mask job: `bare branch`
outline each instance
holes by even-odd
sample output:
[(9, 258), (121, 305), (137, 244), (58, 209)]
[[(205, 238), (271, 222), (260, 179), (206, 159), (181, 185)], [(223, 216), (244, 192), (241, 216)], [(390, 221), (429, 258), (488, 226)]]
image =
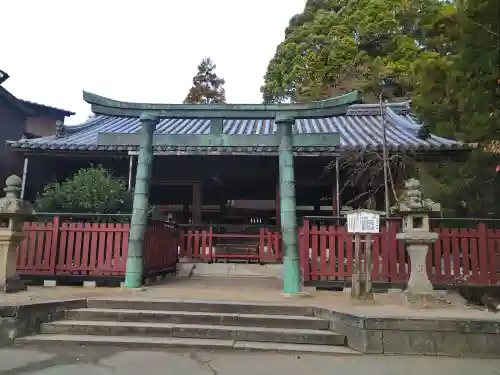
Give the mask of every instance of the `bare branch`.
[[(384, 188), (384, 169), (383, 156), (382, 152), (365, 150), (361, 151), (357, 150), (349, 150), (339, 155), (339, 170), (342, 174), (342, 182), (340, 185), (340, 194), (350, 188), (356, 191), (356, 196), (343, 204), (348, 205), (359, 201), (358, 205), (362, 205), (373, 198), (376, 194)], [(406, 179), (414, 163), (414, 159), (410, 153), (394, 153), (389, 155), (388, 165), (389, 164), (388, 176), (392, 197), (397, 201), (398, 199), (396, 189), (396, 185)], [(331, 173), (335, 168), (335, 160), (325, 168), (325, 173)]]

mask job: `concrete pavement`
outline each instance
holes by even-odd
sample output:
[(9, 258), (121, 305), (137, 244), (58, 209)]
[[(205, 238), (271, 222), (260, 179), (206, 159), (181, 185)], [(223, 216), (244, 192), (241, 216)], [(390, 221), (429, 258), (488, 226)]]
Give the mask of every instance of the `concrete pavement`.
[(149, 351), (118, 348), (75, 347), (11, 348), (0, 349), (0, 375), (109, 375), (113, 374), (128, 375), (136, 374), (159, 375), (249, 375), (262, 374), (285, 375), (301, 375), (311, 373), (318, 375), (356, 375), (368, 372), (372, 375), (417, 375), (434, 373), (442, 375), (500, 374), (500, 359), (472, 359), (439, 357), (377, 356), (325, 356), (303, 355), (299, 356), (257, 353), (236, 353), (193, 351)]

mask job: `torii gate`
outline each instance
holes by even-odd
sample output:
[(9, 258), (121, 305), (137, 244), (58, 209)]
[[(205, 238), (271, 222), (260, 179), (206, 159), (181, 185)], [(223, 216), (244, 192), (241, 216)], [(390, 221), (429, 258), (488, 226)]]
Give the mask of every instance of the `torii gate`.
[[(139, 150), (126, 272), (125, 288), (138, 288), (142, 282), (142, 264), (143, 242), (147, 224), (148, 198), (152, 170), (153, 146), (228, 147), (268, 147), (277, 148), (279, 157), (279, 173), (281, 229), (284, 247), (284, 293), (292, 295), (300, 294), (301, 284), (297, 233), (294, 167), (294, 149), (301, 147), (331, 147), (340, 145), (340, 137), (338, 133), (305, 134), (293, 134), (292, 128), (297, 118), (333, 116), (344, 113), (348, 105), (352, 104), (358, 100), (358, 93), (354, 92), (337, 98), (305, 104), (241, 105), (220, 104), (216, 105), (182, 105), (126, 103), (104, 98), (88, 93), (84, 93), (84, 99), (91, 104), (93, 113), (129, 117), (140, 117), (141, 133), (98, 133), (98, 146), (138, 146)], [(210, 134), (196, 135), (185, 134), (167, 135), (154, 135), (155, 128), (161, 118), (197, 118), (210, 119)], [(223, 119), (237, 119), (248, 118), (273, 119), (277, 126), (277, 133), (264, 135), (231, 135), (223, 133)]]

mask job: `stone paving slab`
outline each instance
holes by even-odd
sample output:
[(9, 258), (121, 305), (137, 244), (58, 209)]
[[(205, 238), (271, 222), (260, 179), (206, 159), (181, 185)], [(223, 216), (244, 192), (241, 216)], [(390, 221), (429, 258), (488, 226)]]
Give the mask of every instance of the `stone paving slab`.
[(152, 375), (175, 375), (179, 374), (200, 375), (247, 375), (264, 374), (285, 375), (300, 375), (313, 373), (317, 375), (357, 375), (369, 372), (370, 375), (414, 375), (429, 374), (452, 375), (499, 375), (500, 360), (480, 360), (460, 358), (392, 356), (322, 356), (309, 354), (289, 355), (270, 353), (242, 353), (210, 352), (199, 350), (136, 350), (108, 347), (82, 347), (77, 350), (73, 347), (48, 347), (39, 350), (15, 348), (0, 349), (0, 370), (2, 375), (58, 375), (62, 374), (83, 375), (110, 375), (114, 374), (127, 375), (145, 374)]

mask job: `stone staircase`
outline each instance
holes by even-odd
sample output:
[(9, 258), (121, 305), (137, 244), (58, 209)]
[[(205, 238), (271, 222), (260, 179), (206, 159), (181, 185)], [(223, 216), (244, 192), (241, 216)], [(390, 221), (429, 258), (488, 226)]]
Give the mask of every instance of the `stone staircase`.
[(62, 344), (136, 346), (157, 348), (182, 347), (205, 349), (232, 349), (299, 353), (360, 354), (348, 348), (346, 336), (330, 331), (328, 321), (313, 316), (313, 308), (304, 306), (276, 305), (245, 303), (155, 300), (88, 299), (87, 308), (66, 311), (64, 319), (41, 324), (40, 334), (18, 338), (15, 343), (44, 345), (54, 343)]

